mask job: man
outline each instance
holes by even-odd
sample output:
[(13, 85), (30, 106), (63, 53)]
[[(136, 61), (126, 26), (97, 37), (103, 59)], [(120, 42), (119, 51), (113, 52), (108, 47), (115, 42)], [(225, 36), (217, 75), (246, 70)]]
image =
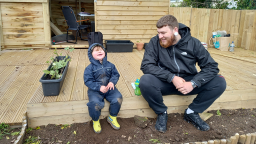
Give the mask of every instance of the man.
[[(167, 107), (163, 102), (163, 95), (191, 95), (198, 94), (197, 96), (184, 112), (184, 120), (194, 125), (198, 130), (206, 131), (210, 129), (209, 125), (202, 120), (198, 114), (206, 110), (226, 89), (226, 82), (223, 76), (218, 75), (219, 70), (218, 65), (203, 46), (199, 40), (191, 36), (190, 32), (190, 28), (178, 22), (174, 16), (170, 15), (166, 15), (159, 19), (156, 25), (157, 27), (158, 35), (152, 38), (145, 49), (144, 57), (142, 61), (141, 68), (144, 74), (141, 78), (139, 87), (143, 96), (150, 106), (158, 116), (155, 127), (159, 132), (165, 132), (168, 118), (167, 113)], [(197, 62), (201, 70), (200, 72), (197, 71), (196, 66), (195, 66)]]

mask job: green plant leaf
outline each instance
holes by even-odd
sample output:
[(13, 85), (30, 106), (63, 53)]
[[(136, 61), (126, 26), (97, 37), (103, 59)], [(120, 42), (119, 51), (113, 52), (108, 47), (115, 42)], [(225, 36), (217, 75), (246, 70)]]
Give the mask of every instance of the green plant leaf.
[(37, 128), (36, 126), (36, 130), (39, 130), (40, 129), (39, 125)]
[(42, 71), (46, 74), (50, 74), (50, 71), (46, 70), (44, 70)]
[(53, 70), (51, 70), (50, 73), (50, 75), (55, 75), (55, 71)]
[(151, 139), (148, 141), (154, 142), (152, 143), (157, 143), (161, 142), (157, 139)]
[(221, 112), (218, 110), (217, 111), (217, 115), (220, 116), (221, 116)]
[(18, 135), (19, 135), (20, 132), (14, 132), (10, 134), (13, 136)]

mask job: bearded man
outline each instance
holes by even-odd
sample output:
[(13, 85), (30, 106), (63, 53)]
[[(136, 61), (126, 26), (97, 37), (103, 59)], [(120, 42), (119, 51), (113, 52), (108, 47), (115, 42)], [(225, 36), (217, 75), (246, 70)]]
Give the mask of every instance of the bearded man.
[[(198, 94), (196, 98), (192, 102), (184, 112), (184, 120), (194, 125), (198, 129), (202, 131), (206, 131), (210, 129), (209, 125), (201, 119), (198, 113), (201, 113), (207, 109), (226, 89), (226, 82), (223, 76), (218, 75), (219, 70), (218, 65), (210, 55), (208, 51), (204, 47), (199, 40), (191, 36), (190, 32), (190, 28), (178, 22), (174, 16), (170, 15), (166, 15), (159, 19), (156, 25), (158, 34), (150, 40), (149, 44), (146, 46), (144, 56), (141, 65), (141, 69), (144, 74), (141, 78), (139, 87), (143, 96), (150, 106), (158, 116), (155, 126), (156, 130), (161, 132), (165, 132), (167, 128), (167, 121), (168, 117), (167, 112), (167, 107), (163, 101), (163, 95), (191, 95)], [(201, 69), (199, 73), (196, 68), (196, 62)]]

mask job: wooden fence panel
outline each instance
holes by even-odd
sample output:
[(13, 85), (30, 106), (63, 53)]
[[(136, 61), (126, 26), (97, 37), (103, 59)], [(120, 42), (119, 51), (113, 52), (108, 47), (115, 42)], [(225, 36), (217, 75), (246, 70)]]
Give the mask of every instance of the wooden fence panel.
[(209, 23), (210, 13), (210, 9), (204, 9), (192, 8), (191, 25), (191, 35), (196, 38), (203, 42), (207, 42), (208, 29)]
[(254, 11), (254, 20), (253, 25), (251, 38), (250, 42), (250, 46), (249, 49), (255, 51), (256, 51), (256, 11)]
[[(234, 42), (236, 47), (241, 47), (247, 49), (256, 51), (256, 10), (235, 10), (213, 9), (203, 9), (193, 8), (171, 7), (169, 11), (169, 15), (174, 15), (180, 23), (183, 23), (191, 28), (191, 35), (196, 38), (203, 42), (207, 42), (208, 46), (210, 44), (209, 41), (212, 36), (212, 32), (219, 30), (224, 30), (231, 35), (232, 39)], [(191, 12), (188, 10), (191, 9)]]
[(169, 1), (167, 0), (156, 1), (150, 0), (139, 0), (135, 1), (127, 0), (123, 0), (119, 1), (115, 0), (98, 0), (96, 3), (96, 8), (95, 12), (96, 16), (96, 30), (102, 32), (104, 36), (103, 35), (104, 40), (130, 40), (136, 44), (136, 41), (140, 41), (148, 43), (151, 38), (157, 34), (157, 30), (156, 25), (157, 21), (163, 16), (169, 14)]

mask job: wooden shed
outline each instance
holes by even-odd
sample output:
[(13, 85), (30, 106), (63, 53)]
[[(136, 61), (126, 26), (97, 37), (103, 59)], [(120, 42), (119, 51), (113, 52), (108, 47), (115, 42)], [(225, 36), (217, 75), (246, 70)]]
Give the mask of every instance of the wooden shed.
[[(2, 49), (14, 49), (37, 48), (48, 48), (72, 46), (76, 48), (83, 48), (88, 47), (88, 42), (84, 41), (80, 41), (76, 44), (64, 43), (55, 45), (51, 45), (51, 30), (55, 25), (59, 33), (66, 33), (67, 25), (61, 10), (61, 6), (71, 6), (75, 13), (79, 13), (83, 9), (85, 11), (96, 15), (93, 17), (82, 17), (95, 22), (95, 31), (101, 31), (104, 35), (104, 40), (108, 39), (125, 40), (148, 42), (150, 38), (157, 34), (155, 24), (160, 17), (169, 13), (169, 0), (94, 0), (22, 0), (0, 0), (0, 14), (1, 46)], [(80, 20), (80, 17), (76, 18)]]

